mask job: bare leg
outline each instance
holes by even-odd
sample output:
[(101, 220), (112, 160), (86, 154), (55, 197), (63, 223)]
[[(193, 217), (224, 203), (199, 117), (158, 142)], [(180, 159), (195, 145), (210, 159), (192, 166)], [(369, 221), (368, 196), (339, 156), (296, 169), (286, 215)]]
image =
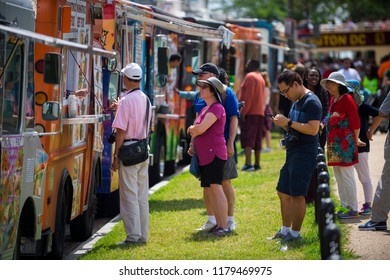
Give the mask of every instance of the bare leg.
[(260, 158), (261, 150), (255, 150), (255, 165), (258, 165), (259, 167), (260, 163)]
[(226, 197), (223, 192), (222, 186), (217, 184), (211, 184), (210, 188), (205, 188), (205, 192), (210, 193), (206, 195), (210, 195), (212, 200), (212, 207), (217, 223), (217, 227), (227, 228), (227, 201)]
[(222, 183), (223, 190), (227, 200), (227, 212), (228, 216), (234, 216), (234, 211), (235, 197), (235, 193), (230, 179), (228, 180), (223, 180)]
[(292, 200), (292, 207), (293, 211), (292, 216), (292, 225), (291, 229), (295, 231), (300, 231), (305, 215), (306, 211), (306, 206), (305, 197), (303, 196), (293, 196), (291, 200)]
[(206, 211), (208, 216), (212, 216), (214, 215), (213, 212), (211, 204), (212, 205), (211, 199), (213, 199), (210, 196), (210, 192), (205, 191), (209, 188), (203, 188), (203, 192), (204, 200)]
[(252, 148), (250, 147), (246, 147), (244, 148), (245, 152), (245, 164), (248, 165), (252, 165), (251, 162)]
[(271, 133), (268, 129), (265, 136), (266, 146), (267, 148), (271, 148), (271, 142), (272, 136), (271, 138)]
[(280, 203), (282, 219), (282, 225), (286, 227), (291, 227), (292, 221), (292, 201), (291, 196), (288, 195), (280, 192), (278, 192), (279, 200), (280, 198)]

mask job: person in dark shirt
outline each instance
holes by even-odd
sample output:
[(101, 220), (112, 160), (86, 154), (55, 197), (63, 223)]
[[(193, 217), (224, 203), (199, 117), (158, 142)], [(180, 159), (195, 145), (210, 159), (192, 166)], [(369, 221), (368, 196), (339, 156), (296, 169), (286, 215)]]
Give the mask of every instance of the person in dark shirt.
[(282, 244), (288, 242), (301, 239), (300, 231), (306, 212), (306, 206), (305, 197), (307, 194), (311, 178), (316, 165), (316, 158), (318, 147), (318, 134), (320, 123), (322, 109), (320, 101), (316, 95), (303, 86), (302, 78), (295, 71), (287, 70), (280, 75), (277, 80), (280, 91), (280, 93), (292, 101), (292, 106), (288, 118), (281, 114), (277, 114), (273, 119), (274, 124), (279, 126), (286, 130), (286, 135), (283, 146), (286, 148), (286, 161), (280, 171), (280, 175), (276, 190), (279, 197), (281, 206), (282, 226), (278, 232), (270, 239), (281, 239)]
[[(375, 107), (363, 102), (358, 108), (358, 112), (361, 125), (360, 126), (360, 131), (359, 136), (360, 140), (367, 144), (364, 146), (358, 146), (358, 156), (359, 162), (354, 165), (358, 175), (359, 180), (363, 186), (364, 194), (365, 201), (359, 213), (361, 215), (371, 215), (371, 206), (373, 198), (373, 187), (370, 175), (368, 160), (370, 149), (370, 142), (367, 134), (373, 132), (371, 128), (373, 127), (377, 127), (381, 121), (381, 119), (379, 116), (379, 110)], [(350, 94), (354, 94), (355, 91), (359, 91), (360, 87), (359, 81), (355, 80), (346, 80)], [(373, 118), (371, 126), (369, 124), (369, 119), (371, 117)]]

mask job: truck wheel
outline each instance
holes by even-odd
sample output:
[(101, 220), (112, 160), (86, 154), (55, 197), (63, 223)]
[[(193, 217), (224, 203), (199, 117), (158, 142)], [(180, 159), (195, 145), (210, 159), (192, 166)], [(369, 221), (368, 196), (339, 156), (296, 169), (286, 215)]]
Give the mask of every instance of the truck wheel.
[(83, 214), (77, 217), (70, 222), (70, 229), (71, 239), (74, 241), (84, 241), (88, 239), (88, 238), (92, 236), (94, 219), (96, 197), (95, 193), (98, 173), (97, 174), (97, 169), (95, 166), (94, 171), (95, 169), (94, 175), (91, 182), (89, 197), (88, 208), (83, 213)]
[(165, 174), (163, 175), (168, 176), (169, 176), (175, 173), (176, 169), (176, 164), (175, 160), (168, 160), (170, 161), (166, 161), (165, 166)]
[(165, 152), (166, 154), (165, 145), (165, 138), (163, 134), (159, 134), (155, 145), (156, 149), (154, 152), (154, 156), (153, 158), (154, 162), (153, 166), (149, 166), (149, 186), (151, 187), (161, 181), (164, 175), (165, 163)]
[(21, 236), (21, 226), (19, 221), (19, 224), (17, 232), (16, 240), (14, 249), (13, 258), (15, 260), (19, 260), (20, 258), (20, 252)]
[(65, 230), (66, 228), (66, 208), (67, 210), (66, 199), (65, 190), (60, 190), (61, 194), (59, 200), (58, 200), (60, 204), (56, 214), (56, 223), (55, 232), (53, 236), (52, 246), (52, 250), (50, 254), (49, 255), (50, 258), (59, 260), (63, 258), (65, 240), (66, 234)]

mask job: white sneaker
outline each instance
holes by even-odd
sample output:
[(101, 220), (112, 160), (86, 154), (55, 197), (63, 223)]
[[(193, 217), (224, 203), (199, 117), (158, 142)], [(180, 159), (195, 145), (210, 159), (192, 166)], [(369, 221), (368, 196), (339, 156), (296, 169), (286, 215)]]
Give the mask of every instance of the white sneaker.
[(228, 221), (228, 228), (231, 232), (232, 231), (236, 229), (236, 223), (233, 221)]
[(264, 153), (268, 153), (272, 151), (272, 148), (266, 147), (267, 148), (263, 148), (262, 151)]
[(200, 231), (207, 231), (215, 227), (217, 225), (215, 224), (214, 224), (209, 221), (207, 221), (204, 225), (197, 229), (195, 230)]

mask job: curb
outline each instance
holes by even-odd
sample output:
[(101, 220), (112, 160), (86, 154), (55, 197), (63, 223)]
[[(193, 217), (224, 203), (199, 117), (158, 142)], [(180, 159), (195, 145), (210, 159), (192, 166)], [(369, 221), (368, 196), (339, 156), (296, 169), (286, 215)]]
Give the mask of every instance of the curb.
[[(68, 255), (63, 258), (65, 260), (76, 260), (86, 253), (92, 249), (95, 243), (100, 239), (109, 233), (112, 229), (121, 219), (119, 214), (118, 214), (106, 224), (95, 233), (87, 240), (81, 244)], [(149, 196), (150, 196), (166, 185), (168, 184), (169, 180), (173, 177), (182, 173), (189, 170), (189, 165), (182, 168), (178, 168), (179, 170), (172, 175), (166, 178), (162, 181), (155, 185), (149, 189)]]

